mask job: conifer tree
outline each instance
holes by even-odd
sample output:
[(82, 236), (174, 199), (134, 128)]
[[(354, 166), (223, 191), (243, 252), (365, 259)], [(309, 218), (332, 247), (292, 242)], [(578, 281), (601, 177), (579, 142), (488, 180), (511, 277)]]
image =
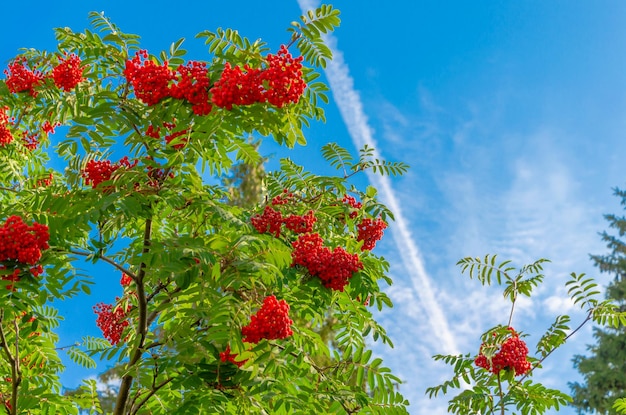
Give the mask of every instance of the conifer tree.
[[(576, 407), (579, 413), (615, 414), (617, 412), (612, 407), (615, 400), (626, 395), (626, 327), (622, 326), (618, 328), (607, 327), (599, 328), (594, 328), (594, 336), (596, 344), (588, 346), (589, 356), (576, 355), (573, 360), (575, 368), (584, 376), (584, 383), (570, 383), (573, 399), (572, 405)], [(591, 255), (593, 262), (601, 271), (611, 274), (614, 278), (607, 288), (606, 296), (619, 306), (621, 312), (626, 310), (626, 242), (624, 238), (626, 231), (626, 216), (619, 216), (608, 213), (605, 217), (609, 223), (609, 227), (616, 230), (617, 235), (604, 231), (601, 238), (607, 243), (610, 253), (603, 255)], [(615, 195), (621, 199), (621, 205), (626, 208), (626, 191), (615, 188)]]

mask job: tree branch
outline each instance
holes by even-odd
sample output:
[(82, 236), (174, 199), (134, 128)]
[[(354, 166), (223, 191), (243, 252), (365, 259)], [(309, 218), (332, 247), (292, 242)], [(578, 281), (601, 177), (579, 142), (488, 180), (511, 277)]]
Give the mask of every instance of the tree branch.
[(10, 415), (17, 415), (17, 405), (18, 389), (22, 379), (19, 361), (18, 331), (17, 322), (15, 321), (16, 338), (15, 345), (15, 357), (12, 353), (7, 342), (2, 324), (4, 320), (4, 310), (0, 310), (0, 337), (1, 347), (11, 367), (11, 396), (10, 400), (11, 404)]
[(164, 380), (158, 384), (153, 386), (153, 388), (148, 392), (144, 398), (135, 405), (133, 407), (130, 412), (131, 415), (137, 414), (138, 412), (145, 403), (161, 389), (169, 383), (175, 378), (169, 377)]
[[(147, 300), (144, 283), (144, 279), (147, 265), (142, 261), (136, 280), (137, 295), (139, 315), (138, 330), (139, 338), (139, 342), (132, 355), (130, 360), (126, 366), (129, 369), (139, 361), (144, 350), (147, 332)], [(129, 394), (133, 381), (133, 377), (130, 373), (126, 373), (122, 378), (118, 395), (114, 411), (114, 415), (123, 415), (128, 401)], [(152, 218), (146, 219), (144, 233), (142, 255), (149, 253), (151, 244), (152, 222)]]

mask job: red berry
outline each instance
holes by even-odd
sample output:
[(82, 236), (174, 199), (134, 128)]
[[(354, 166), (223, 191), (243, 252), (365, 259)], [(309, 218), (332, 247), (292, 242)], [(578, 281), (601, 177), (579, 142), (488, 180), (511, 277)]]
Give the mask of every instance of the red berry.
[[(82, 176), (85, 180), (85, 185), (91, 185), (94, 190), (100, 185), (99, 184), (105, 181), (111, 180), (113, 173), (122, 167), (129, 169), (137, 165), (137, 160), (131, 163), (127, 156), (126, 156), (119, 160), (117, 164), (113, 164), (108, 160), (89, 160), (86, 165), (82, 173)], [(108, 186), (102, 190), (106, 192), (113, 190), (113, 186)]]
[(358, 209), (359, 211), (362, 207), (362, 203), (361, 202), (357, 202), (355, 198), (351, 196), (345, 194), (342, 200), (343, 203), (348, 205), (353, 209), (350, 213), (349, 216), (352, 220), (353, 219), (357, 216), (358, 216)]

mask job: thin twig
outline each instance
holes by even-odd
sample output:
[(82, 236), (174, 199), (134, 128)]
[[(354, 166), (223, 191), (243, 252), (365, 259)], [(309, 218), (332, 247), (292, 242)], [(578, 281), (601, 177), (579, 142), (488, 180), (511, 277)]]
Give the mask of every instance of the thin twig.
[[(107, 263), (111, 265), (122, 272), (126, 274), (136, 283), (138, 278), (136, 274), (120, 265), (112, 259), (106, 256), (102, 255), (97, 255), (97, 258), (102, 260)], [(90, 252), (79, 251), (71, 249), (67, 250), (58, 249), (54, 251), (58, 253), (72, 254), (86, 257), (96, 255)]]

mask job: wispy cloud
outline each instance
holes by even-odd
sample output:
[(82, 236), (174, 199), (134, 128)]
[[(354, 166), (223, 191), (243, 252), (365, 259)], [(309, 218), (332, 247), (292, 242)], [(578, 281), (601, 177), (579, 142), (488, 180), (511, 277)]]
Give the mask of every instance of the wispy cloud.
[[(402, 210), (396, 194), (388, 177), (372, 174), (368, 174), (370, 181), (378, 188), (381, 198), (394, 213), (395, 221), (392, 227), (392, 234), (399, 251), (403, 253), (401, 259), (404, 265), (405, 271), (409, 276), (414, 293), (419, 300), (426, 315), (423, 317), (430, 323), (431, 331), (441, 342), (440, 352), (452, 354), (458, 353), (456, 341), (449, 327), (447, 319), (440, 304), (437, 302), (435, 292), (418, 248), (411, 233), (409, 224)], [(349, 68), (337, 46), (337, 39), (332, 35), (327, 35), (325, 40), (333, 54), (333, 59), (328, 64), (325, 71), (334, 99), (354, 144), (358, 149), (366, 145), (376, 148), (376, 143), (359, 95), (354, 86), (354, 81), (349, 72)], [(314, 8), (319, 4), (315, 1), (297, 0), (303, 12)], [(376, 149), (375, 158), (381, 158)]]

